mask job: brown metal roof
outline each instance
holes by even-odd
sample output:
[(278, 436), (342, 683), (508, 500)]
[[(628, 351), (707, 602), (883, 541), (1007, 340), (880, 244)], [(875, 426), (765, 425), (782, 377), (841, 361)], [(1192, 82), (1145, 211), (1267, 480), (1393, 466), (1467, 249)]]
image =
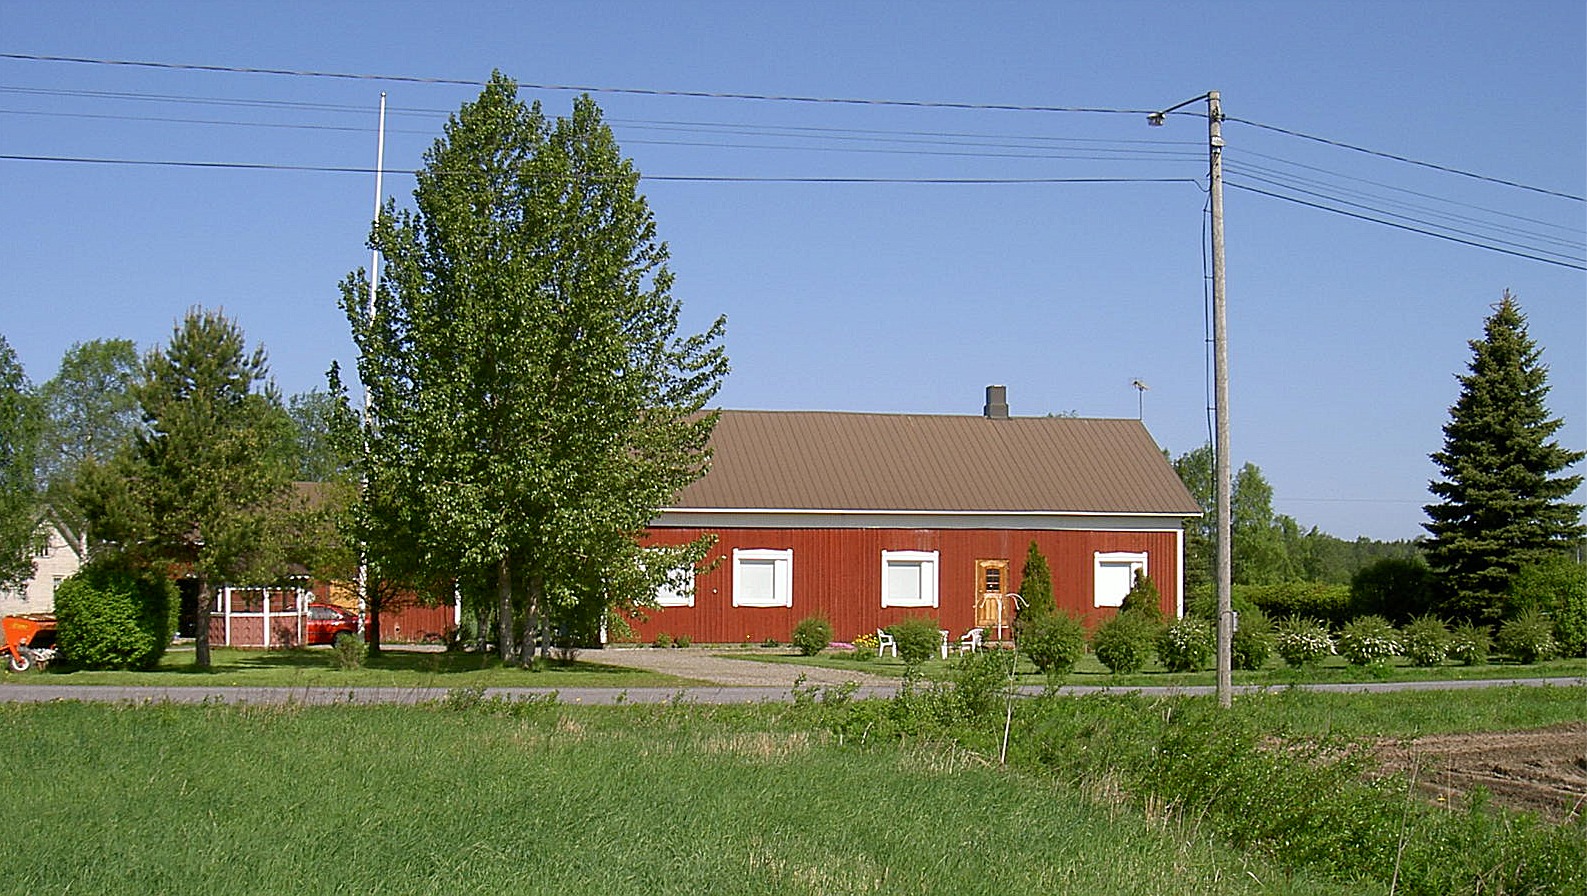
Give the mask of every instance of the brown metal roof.
[(674, 508), (894, 511), (988, 511), (1198, 515), (1201, 511), (1143, 425), (1135, 420), (1028, 417), (1000, 419), (972, 416), (766, 411), (723, 411), (712, 437), (713, 461), (709, 474), (681, 491)]

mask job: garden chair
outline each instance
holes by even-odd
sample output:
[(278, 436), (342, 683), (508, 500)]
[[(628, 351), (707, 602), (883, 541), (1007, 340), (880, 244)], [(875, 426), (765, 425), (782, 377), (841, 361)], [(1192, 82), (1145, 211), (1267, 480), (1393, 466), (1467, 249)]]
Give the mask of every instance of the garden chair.
[(971, 629), (959, 639), (958, 648), (958, 654), (973, 653), (980, 649), (983, 643), (984, 629), (979, 627)]
[(895, 638), (889, 633), (882, 629), (877, 629), (876, 631), (878, 642), (878, 657), (882, 656), (885, 651), (890, 650), (895, 658), (897, 657), (897, 643)]

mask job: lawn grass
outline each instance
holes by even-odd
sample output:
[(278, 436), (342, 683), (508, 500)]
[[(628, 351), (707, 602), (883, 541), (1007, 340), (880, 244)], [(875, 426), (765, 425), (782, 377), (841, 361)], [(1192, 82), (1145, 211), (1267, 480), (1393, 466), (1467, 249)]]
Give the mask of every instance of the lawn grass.
[(1195, 828), (1085, 797), (1048, 775), (999, 768), (947, 742), (913, 739), (857, 747), (801, 720), (811, 706), (710, 707), (686, 704), (597, 708), (460, 699), (429, 706), (119, 706), (71, 703), (0, 706), (0, 720), (12, 736), (0, 782), (24, 806), (7, 835), (4, 890), (20, 893), (365, 893), (762, 894), (953, 893), (1330, 894), (1387, 892), (1375, 883), (1319, 881), (1210, 841)]
[(701, 682), (649, 672), (593, 663), (549, 664), (539, 671), (503, 664), (495, 654), (388, 650), (365, 660), (363, 668), (344, 670), (337, 667), (335, 654), (328, 648), (304, 648), (274, 651), (215, 648), (208, 672), (194, 667), (191, 647), (168, 650), (154, 671), (86, 671), (59, 665), (40, 672), (0, 675), (0, 681), (14, 683), (175, 687), (188, 686), (383, 688), (474, 688), (519, 687), (550, 688), (603, 687), (623, 689), (649, 687), (682, 687)]

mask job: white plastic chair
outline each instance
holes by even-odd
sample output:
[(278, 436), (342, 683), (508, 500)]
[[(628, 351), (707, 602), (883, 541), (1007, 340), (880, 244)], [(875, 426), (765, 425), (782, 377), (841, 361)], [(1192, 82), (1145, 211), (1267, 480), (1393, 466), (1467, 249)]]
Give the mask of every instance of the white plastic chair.
[(976, 652), (983, 644), (984, 628), (977, 627), (971, 629), (959, 639), (958, 648), (960, 655)]
[(897, 643), (895, 638), (889, 633), (882, 629), (877, 629), (876, 631), (878, 642), (878, 657), (882, 656), (884, 651), (890, 650), (893, 656), (897, 658)]

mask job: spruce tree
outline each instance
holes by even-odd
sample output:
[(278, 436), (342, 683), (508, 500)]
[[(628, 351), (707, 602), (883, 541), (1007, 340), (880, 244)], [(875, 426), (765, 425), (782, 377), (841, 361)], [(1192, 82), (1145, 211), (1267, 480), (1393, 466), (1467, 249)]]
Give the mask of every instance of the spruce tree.
[(1021, 574), (1020, 595), (1024, 603), (1016, 610), (1016, 627), (1023, 620), (1047, 616), (1054, 612), (1056, 605), (1048, 562), (1033, 539), (1029, 545)]
[(1485, 324), (1484, 338), (1470, 342), (1473, 353), (1468, 375), (1460, 376), (1461, 392), (1444, 428), (1444, 449), (1430, 455), (1444, 475), (1428, 487), (1442, 501), (1423, 507), (1431, 520), (1423, 525), (1432, 536), (1425, 547), (1429, 563), (1442, 582), (1438, 611), (1445, 617), (1492, 623), (1498, 619), (1512, 578), (1523, 565), (1541, 560), (1572, 546), (1583, 535), (1582, 506), (1566, 500), (1582, 481), (1581, 475), (1560, 475), (1585, 454), (1563, 448), (1552, 437), (1563, 423), (1546, 410), (1547, 368), (1540, 361), (1541, 352), (1527, 335), (1526, 320), (1514, 296), (1507, 291)]

